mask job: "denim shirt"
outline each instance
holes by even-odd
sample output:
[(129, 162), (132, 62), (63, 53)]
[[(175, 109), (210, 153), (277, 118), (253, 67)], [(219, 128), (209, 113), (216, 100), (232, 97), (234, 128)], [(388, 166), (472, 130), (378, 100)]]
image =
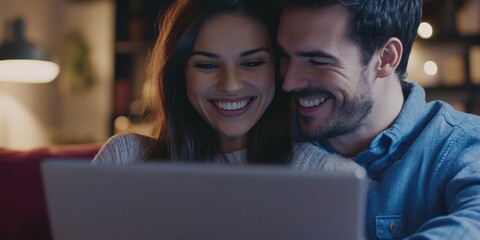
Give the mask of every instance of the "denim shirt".
[[(355, 161), (366, 169), (371, 180), (368, 192), (365, 235), (367, 239), (480, 239), (480, 117), (456, 111), (447, 104), (439, 101), (425, 103), (425, 91), (418, 84), (403, 82), (403, 92), (406, 100), (402, 109), (394, 124), (376, 137), (367, 150), (356, 157)], [(329, 147), (319, 142), (315, 143), (330, 151)]]

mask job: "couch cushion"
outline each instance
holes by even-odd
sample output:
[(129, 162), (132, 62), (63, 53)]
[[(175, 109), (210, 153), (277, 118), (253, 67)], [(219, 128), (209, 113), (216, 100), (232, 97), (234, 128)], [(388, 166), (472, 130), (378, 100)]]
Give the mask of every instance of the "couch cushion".
[(49, 158), (70, 158), (73, 160), (87, 160), (92, 159), (99, 150), (101, 146), (100, 144), (88, 144), (90, 145), (68, 146), (60, 146), (45, 148), (40, 148), (28, 151), (16, 151), (0, 148), (0, 239), (10, 239), (14, 240), (33, 239), (51, 239), (50, 227), (48, 217), (40, 169), (41, 162)]

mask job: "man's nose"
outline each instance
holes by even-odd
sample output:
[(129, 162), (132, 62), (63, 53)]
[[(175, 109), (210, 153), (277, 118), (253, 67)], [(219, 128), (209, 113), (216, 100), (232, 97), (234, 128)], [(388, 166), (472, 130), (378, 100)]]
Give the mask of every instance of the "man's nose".
[(243, 89), (244, 85), (243, 78), (242, 80), (241, 73), (236, 68), (232, 67), (225, 67), (225, 68), (221, 70), (220, 78), (218, 83), (218, 87), (221, 91), (230, 92), (239, 91), (237, 90)]
[(302, 76), (302, 71), (300, 67), (290, 61), (282, 61), (281, 66), (281, 71), (283, 80), (282, 87), (284, 91), (289, 92), (304, 88), (308, 85), (308, 81), (303, 77)]

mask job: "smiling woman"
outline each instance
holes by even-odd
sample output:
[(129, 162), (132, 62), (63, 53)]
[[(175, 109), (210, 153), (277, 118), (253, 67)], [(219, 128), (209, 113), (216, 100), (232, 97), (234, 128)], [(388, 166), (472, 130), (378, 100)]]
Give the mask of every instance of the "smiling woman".
[[(246, 148), (247, 133), (260, 118), (272, 101), (275, 91), (274, 59), (272, 53), (266, 28), (262, 23), (241, 14), (235, 15), (227, 13), (212, 17), (207, 21), (200, 31), (194, 46), (194, 50), (187, 64), (186, 71), (186, 83), (188, 99), (194, 108), (207, 123), (219, 133), (221, 150), (228, 153)], [(214, 38), (210, 36), (219, 36)]]
[[(149, 66), (151, 91), (148, 95), (153, 97), (150, 101), (155, 123), (153, 138), (131, 134), (113, 137), (93, 162), (123, 163), (128, 162), (135, 162), (148, 159), (194, 162), (217, 162), (229, 164), (262, 163), (289, 163), (292, 146), (289, 135), (290, 118), (288, 96), (280, 90), (280, 81), (276, 76), (275, 59), (272, 47), (275, 39), (276, 13), (267, 1), (245, 0), (241, 1), (225, 0), (195, 0), (191, 1), (179, 0), (174, 3), (161, 20), (160, 33), (152, 53)], [(133, 145), (137, 146), (136, 151), (131, 150), (120, 156), (114, 156), (118, 149)]]

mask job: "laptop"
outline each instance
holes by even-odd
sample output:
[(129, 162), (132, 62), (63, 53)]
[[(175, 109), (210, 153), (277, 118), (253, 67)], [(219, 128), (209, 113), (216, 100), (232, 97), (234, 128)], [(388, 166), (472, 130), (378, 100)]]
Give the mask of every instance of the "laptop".
[(197, 165), (162, 163), (146, 163), (122, 166), (102, 165), (92, 165), (88, 162), (78, 161), (49, 160), (43, 163), (42, 171), (49, 215), (54, 240), (99, 239), (141, 239), (184, 240), (197, 239), (220, 240), (273, 239), (277, 240), (290, 239), (314, 240), (323, 239), (363, 239), (365, 199), (366, 195), (366, 173), (362, 168), (351, 172), (334, 172), (295, 170), (287, 167), (259, 166), (238, 167), (211, 165)]

